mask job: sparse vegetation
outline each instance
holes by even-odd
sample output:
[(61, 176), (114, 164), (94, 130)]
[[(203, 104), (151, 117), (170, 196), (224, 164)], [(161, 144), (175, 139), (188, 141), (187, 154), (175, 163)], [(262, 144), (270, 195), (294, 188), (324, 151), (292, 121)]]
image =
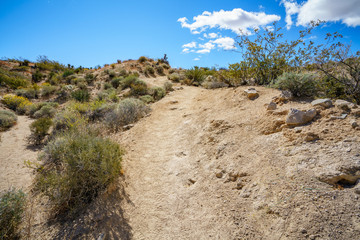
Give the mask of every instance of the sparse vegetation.
[(166, 92), (163, 88), (159, 87), (154, 87), (152, 88), (151, 88), (149, 92), (151, 96), (154, 96), (152, 97), (156, 100), (159, 100), (163, 98), (166, 94)]
[(30, 124), (30, 128), (31, 134), (28, 139), (30, 143), (37, 145), (42, 143), (43, 139), (48, 135), (50, 127), (52, 126), (52, 120), (48, 118), (40, 118)]
[(71, 94), (74, 99), (78, 101), (83, 102), (89, 101), (90, 97), (90, 94), (88, 90), (86, 89), (80, 89), (73, 91)]
[(143, 63), (147, 61), (148, 60), (145, 56), (141, 56), (138, 60), (139, 63)]
[(195, 67), (188, 70), (187, 70), (185, 74), (188, 81), (184, 82), (188, 85), (199, 85), (204, 81), (205, 77), (204, 70), (196, 66)]
[(25, 203), (26, 197), (24, 193), (20, 190), (11, 189), (0, 193), (0, 239), (19, 239), (18, 228), (22, 219), (22, 215), (24, 211), (25, 207)]
[(8, 94), (3, 97), (2, 102), (3, 103), (10, 109), (18, 112), (21, 114), (25, 113), (27, 107), (31, 105), (31, 103), (27, 98), (10, 94)]
[(2, 68), (0, 68), (0, 86), (4, 86), (8, 87), (12, 89), (16, 89), (22, 87), (24, 88), (28, 86), (30, 82), (28, 82), (30, 81), (21, 74), (14, 72), (8, 71)]
[(274, 86), (280, 89), (284, 90), (288, 90), (296, 97), (311, 97), (315, 96), (318, 92), (318, 87), (316, 82), (315, 75), (310, 73), (296, 73), (293, 72), (289, 73), (283, 73), (276, 81)]
[(17, 120), (17, 116), (12, 112), (7, 110), (0, 110), (0, 131), (3, 131), (11, 127), (16, 124)]

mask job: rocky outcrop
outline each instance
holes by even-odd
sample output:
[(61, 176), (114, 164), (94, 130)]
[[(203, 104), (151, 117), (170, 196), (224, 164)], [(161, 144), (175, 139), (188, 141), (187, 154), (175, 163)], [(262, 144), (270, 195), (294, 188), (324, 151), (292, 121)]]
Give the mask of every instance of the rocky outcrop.
[(311, 102), (312, 106), (316, 107), (319, 106), (326, 108), (328, 108), (332, 106), (332, 102), (331, 100), (326, 98), (327, 99), (317, 99)]
[(254, 88), (250, 88), (243, 91), (245, 92), (245, 93), (250, 100), (253, 100), (259, 97), (259, 95), (256, 89)]
[(335, 106), (341, 109), (346, 111), (350, 111), (352, 107), (353, 109), (355, 106), (356, 105), (352, 103), (344, 100), (339, 99), (337, 100), (336, 100), (334, 104), (335, 104)]
[(286, 119), (286, 124), (289, 126), (298, 126), (303, 125), (309, 122), (316, 116), (317, 112), (315, 109), (311, 109), (306, 111), (302, 111), (297, 109), (291, 109), (291, 110)]

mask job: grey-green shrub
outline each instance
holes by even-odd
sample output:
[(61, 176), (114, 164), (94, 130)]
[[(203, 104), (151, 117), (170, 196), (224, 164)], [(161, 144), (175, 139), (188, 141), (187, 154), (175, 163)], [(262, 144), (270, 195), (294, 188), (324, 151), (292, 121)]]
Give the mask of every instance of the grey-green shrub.
[(117, 131), (120, 127), (133, 123), (137, 121), (148, 113), (150, 109), (144, 104), (144, 102), (138, 99), (130, 98), (128, 98), (123, 100), (115, 107), (113, 111), (107, 113), (105, 117), (105, 124), (112, 130), (113, 130)]
[(166, 92), (169, 92), (175, 90), (173, 88), (173, 84), (170, 82), (168, 81), (164, 83), (164, 88)]
[(145, 103), (147, 104), (151, 103), (155, 101), (153, 97), (149, 95), (142, 95), (144, 96), (140, 96), (139, 99)]
[(316, 80), (316, 75), (309, 73), (301, 73), (289, 72), (285, 72), (280, 77), (279, 76), (275, 82), (274, 87), (278, 88), (282, 90), (288, 90), (296, 97), (311, 97), (315, 96), (318, 92), (318, 88)]
[(159, 87), (154, 87), (150, 89), (149, 92), (151, 96), (154, 96), (152, 97), (156, 100), (159, 100), (163, 98), (166, 94), (166, 92), (163, 88)]
[(53, 86), (51, 85), (49, 86), (43, 86), (41, 90), (41, 96), (44, 97), (48, 97), (54, 94), (55, 94), (56, 90), (57, 92), (58, 87), (57, 86)]
[(36, 145), (41, 144), (42, 141), (49, 132), (49, 130), (52, 125), (52, 120), (48, 118), (39, 118), (30, 124), (30, 128), (31, 134), (28, 139), (30, 143), (34, 144)]
[(41, 158), (45, 163), (43, 168), (36, 179), (36, 187), (51, 200), (53, 213), (73, 215), (80, 209), (88, 204), (92, 201), (104, 190), (112, 183), (116, 180), (120, 173), (122, 156), (123, 152), (119, 145), (107, 139), (101, 137), (95, 132), (82, 128), (76, 131), (71, 131), (64, 133), (48, 143)]
[(21, 222), (23, 213), (25, 208), (25, 204), (26, 198), (25, 194), (20, 190), (11, 189), (0, 194), (0, 239), (19, 239), (18, 232), (18, 228)]
[(82, 126), (87, 124), (88, 121), (87, 118), (82, 115), (77, 111), (70, 109), (65, 109), (65, 110), (58, 112), (55, 116), (53, 120), (54, 131), (57, 132), (67, 131), (69, 130), (76, 129)]
[(24, 89), (17, 89), (15, 92), (17, 96), (20, 96), (25, 97), (29, 99), (33, 99), (38, 97), (39, 91), (33, 88), (26, 88)]
[(168, 79), (174, 82), (179, 82), (180, 80), (180, 75), (177, 73), (173, 73), (169, 75), (168, 74)]
[(155, 68), (157, 73), (160, 75), (164, 75), (164, 68), (161, 66), (156, 66)]
[[(35, 118), (37, 118), (33, 115), (45, 106), (47, 106), (55, 109), (56, 108), (58, 107), (58, 103), (52, 102), (39, 102), (30, 105), (27, 110), (27, 113), (30, 117)], [(45, 114), (49, 109), (44, 108), (46, 109), (43, 110)], [(38, 113), (40, 117), (41, 114), (39, 113)]]
[(48, 104), (43, 106), (40, 109), (33, 114), (34, 118), (50, 118), (54, 117), (56, 113), (56, 109), (52, 106)]
[(6, 110), (0, 110), (0, 131), (5, 130), (11, 127), (16, 124), (17, 120), (17, 116), (13, 112)]

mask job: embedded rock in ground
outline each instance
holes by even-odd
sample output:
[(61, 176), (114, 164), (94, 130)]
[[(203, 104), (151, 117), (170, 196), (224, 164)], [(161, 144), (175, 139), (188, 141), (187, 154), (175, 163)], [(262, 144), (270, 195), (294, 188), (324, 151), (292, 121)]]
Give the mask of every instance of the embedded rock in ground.
[(275, 110), (277, 108), (277, 104), (274, 102), (270, 102), (267, 106), (267, 110)]
[(317, 134), (310, 132), (308, 132), (305, 136), (304, 140), (307, 142), (309, 142), (314, 141), (319, 139), (319, 136)]
[(255, 88), (251, 88), (244, 90), (244, 91), (249, 99), (253, 100), (259, 97), (259, 95)]
[(311, 102), (312, 106), (316, 107), (317, 106), (321, 106), (327, 108), (331, 107), (332, 105), (332, 103), (330, 99), (317, 99)]
[(352, 103), (344, 100), (339, 99), (337, 100), (336, 100), (334, 104), (335, 104), (335, 106), (343, 110), (348, 111), (356, 105)]
[(287, 101), (292, 99), (293, 97), (292, 93), (290, 91), (284, 90), (286, 91), (282, 91), (279, 98), (280, 101)]
[(291, 110), (286, 119), (286, 124), (289, 126), (298, 126), (303, 125), (309, 122), (316, 116), (317, 112), (315, 109), (311, 109), (306, 111), (302, 111), (297, 109), (291, 109)]
[(357, 122), (355, 121), (357, 120), (351, 120), (350, 123), (353, 128), (355, 128), (359, 126)]
[(321, 181), (332, 185), (338, 184), (348, 186), (355, 185), (360, 178), (360, 167), (359, 162), (353, 162), (351, 163), (346, 164), (336, 167), (338, 168), (333, 169), (329, 168), (323, 168), (322, 171), (318, 172), (317, 174), (317, 178)]

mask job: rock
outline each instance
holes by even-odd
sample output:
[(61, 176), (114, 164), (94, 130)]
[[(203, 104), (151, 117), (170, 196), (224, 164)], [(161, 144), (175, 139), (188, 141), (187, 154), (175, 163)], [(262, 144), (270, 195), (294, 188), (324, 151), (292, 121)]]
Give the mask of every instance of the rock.
[(309, 122), (316, 116), (317, 112), (315, 109), (311, 109), (306, 111), (303, 111), (295, 109), (291, 109), (291, 110), (286, 119), (286, 124), (289, 126), (298, 126), (303, 125)]
[(279, 97), (279, 100), (283, 102), (286, 101), (291, 100), (293, 97), (292, 93), (290, 91), (284, 90), (286, 91), (282, 91)]
[(348, 114), (343, 114), (340, 116), (333, 116), (335, 115), (330, 116), (330, 119), (333, 120), (337, 119), (341, 119), (341, 120), (346, 118)]
[(249, 99), (252, 100), (253, 100), (259, 97), (259, 95), (255, 88), (251, 88), (244, 90), (244, 91)]
[(295, 133), (300, 133), (302, 131), (302, 127), (295, 127), (294, 129)]
[(331, 107), (332, 105), (332, 101), (329, 99), (319, 99), (315, 100), (311, 102), (312, 106), (321, 106), (327, 108)]
[(223, 172), (221, 171), (222, 172), (217, 172), (216, 175), (217, 178), (222, 178), (223, 176)]
[(360, 184), (359, 183), (354, 187), (354, 191), (355, 193), (360, 195)]
[(197, 182), (193, 179), (189, 178), (188, 181), (192, 184), (196, 183)]
[(310, 132), (306, 134), (304, 140), (304, 141), (309, 142), (314, 141), (319, 139), (319, 136), (317, 134)]
[(350, 123), (353, 129), (354, 128), (355, 128), (359, 126), (357, 122), (355, 121), (357, 120), (351, 120)]
[(334, 104), (335, 104), (335, 106), (341, 109), (346, 111), (350, 111), (355, 105), (353, 103), (343, 100), (339, 99), (337, 100), (336, 100)]
[(277, 108), (277, 104), (274, 102), (270, 102), (267, 106), (267, 110), (275, 110)]
[(134, 128), (134, 124), (130, 124), (123, 126), (123, 130), (128, 130), (132, 128), (133, 126)]
[(360, 117), (360, 110), (356, 110), (351, 113), (356, 117)]
[(170, 101), (170, 104), (177, 104), (179, 102), (176, 100), (172, 100), (174, 101)]
[(235, 189), (240, 190), (244, 187), (244, 184), (242, 182), (238, 182), (235, 188)]

